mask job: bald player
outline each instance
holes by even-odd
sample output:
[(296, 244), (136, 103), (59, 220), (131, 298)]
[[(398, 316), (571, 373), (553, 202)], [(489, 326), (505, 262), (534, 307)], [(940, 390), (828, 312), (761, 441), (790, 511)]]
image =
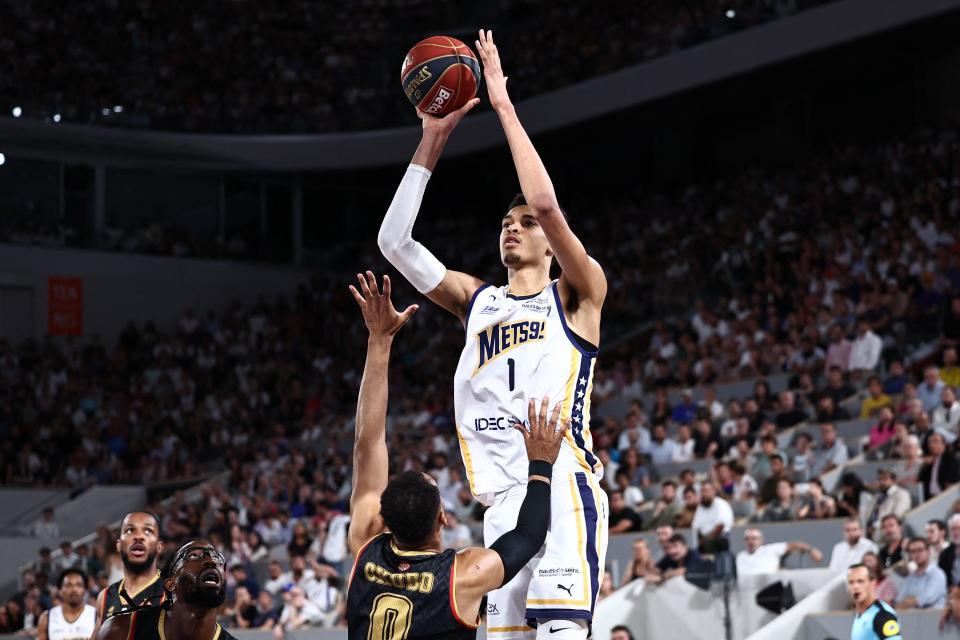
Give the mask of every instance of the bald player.
[(132, 610), (137, 608), (162, 604), (166, 598), (158, 567), (158, 555), (163, 551), (163, 544), (159, 539), (159, 521), (154, 514), (144, 511), (135, 511), (126, 515), (121, 522), (120, 536), (116, 542), (116, 547), (121, 557), (123, 568), (123, 578), (102, 591), (97, 599), (95, 636), (105, 619), (122, 612)]

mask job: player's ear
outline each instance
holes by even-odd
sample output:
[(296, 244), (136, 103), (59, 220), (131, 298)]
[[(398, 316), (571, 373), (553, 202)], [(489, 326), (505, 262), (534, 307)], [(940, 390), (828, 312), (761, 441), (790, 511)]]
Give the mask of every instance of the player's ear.
[(439, 509), (438, 519), (439, 525), (441, 527), (446, 526), (448, 522), (444, 508), (442, 502)]
[(164, 544), (162, 540), (158, 540), (157, 545), (157, 554), (158, 556), (162, 554), (164, 549)]
[(121, 553), (121, 542), (119, 538), (116, 541), (116, 549), (117, 553)]

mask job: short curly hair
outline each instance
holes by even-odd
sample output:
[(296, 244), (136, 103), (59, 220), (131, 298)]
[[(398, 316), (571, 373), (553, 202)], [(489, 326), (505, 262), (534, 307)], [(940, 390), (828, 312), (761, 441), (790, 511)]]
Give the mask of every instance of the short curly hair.
[(393, 478), (382, 494), (380, 499), (381, 513), (384, 523), (397, 540), (407, 545), (416, 546), (424, 544), (435, 531), (441, 502), (438, 488), (424, 477), (422, 473), (415, 471), (406, 471)]

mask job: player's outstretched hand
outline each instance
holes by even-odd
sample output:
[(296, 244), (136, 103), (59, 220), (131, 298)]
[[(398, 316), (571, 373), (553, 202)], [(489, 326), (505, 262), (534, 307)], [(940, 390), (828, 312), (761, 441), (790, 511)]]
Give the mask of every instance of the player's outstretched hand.
[(547, 414), (549, 402), (549, 398), (543, 397), (538, 413), (534, 399), (529, 400), (528, 408), (529, 430), (519, 420), (513, 424), (523, 435), (529, 460), (544, 460), (555, 464), (559, 452), (560, 444), (569, 426), (569, 422), (559, 427), (558, 422), (562, 404), (556, 404), (548, 419)]
[(348, 288), (360, 307), (366, 325), (371, 337), (390, 338), (398, 332), (408, 321), (417, 310), (419, 305), (411, 305), (401, 313), (396, 310), (390, 298), (391, 294), (391, 282), (389, 276), (383, 275), (383, 292), (379, 289), (376, 278), (370, 270), (364, 274), (356, 274), (360, 285), (360, 291), (351, 284)]
[(511, 103), (506, 86), (508, 77), (504, 76), (497, 48), (493, 40), (492, 31), (480, 29), (479, 38), (475, 43), (483, 68), (485, 82), (490, 103), (495, 110), (505, 107), (509, 107)]
[(475, 107), (480, 102), (480, 98), (473, 98), (460, 108), (442, 117), (438, 117), (417, 109), (417, 115), (422, 121), (422, 125), (424, 133), (432, 132), (443, 135), (448, 136), (467, 113)]

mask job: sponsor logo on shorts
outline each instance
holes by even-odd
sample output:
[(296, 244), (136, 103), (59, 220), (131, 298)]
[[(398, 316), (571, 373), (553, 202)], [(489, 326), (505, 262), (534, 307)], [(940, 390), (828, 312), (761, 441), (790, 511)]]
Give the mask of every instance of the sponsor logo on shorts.
[(454, 95), (455, 91), (441, 85), (435, 97), (429, 106), (424, 111), (431, 114), (439, 112), (449, 99), (450, 100)]
[(515, 424), (522, 424), (528, 428), (528, 421), (524, 420), (522, 421), (515, 417), (511, 416), (488, 417), (476, 418), (474, 421), (476, 431), (480, 432), (485, 431), (492, 431), (497, 430), (504, 431), (513, 429)]
[(576, 585), (572, 584), (568, 587), (561, 584), (558, 584), (556, 588), (567, 592), (570, 597), (572, 597), (572, 588)]
[(537, 569), (537, 573), (538, 577), (546, 578), (555, 577), (567, 577), (581, 574), (579, 568), (569, 567), (566, 568)]

